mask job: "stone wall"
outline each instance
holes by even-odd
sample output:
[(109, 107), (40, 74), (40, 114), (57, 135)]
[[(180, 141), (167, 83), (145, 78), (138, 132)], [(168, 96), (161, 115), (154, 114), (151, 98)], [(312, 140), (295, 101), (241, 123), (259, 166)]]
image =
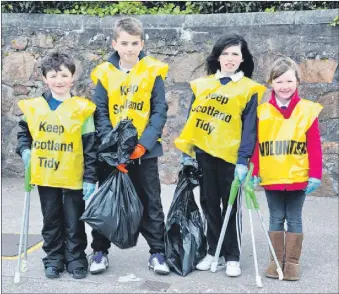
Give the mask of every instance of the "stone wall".
[[(324, 169), (323, 184), (317, 195), (338, 195), (338, 128), (339, 124), (338, 105), (338, 27), (332, 27), (327, 24), (338, 14), (336, 10), (318, 11), (263, 13), (205, 15), (189, 15), (139, 16), (144, 23), (146, 34), (146, 52), (168, 63), (170, 68), (166, 84), (166, 95), (169, 106), (168, 119), (163, 136), (165, 155), (159, 160), (162, 183), (174, 183), (177, 179), (179, 153), (173, 144), (184, 124), (190, 99), (189, 81), (204, 75), (204, 60), (221, 34), (231, 31), (241, 33), (248, 42), (255, 60), (254, 80), (265, 84), (268, 69), (277, 53), (288, 55), (299, 63), (302, 71), (301, 96), (322, 103), (324, 108), (320, 115), (322, 143), (324, 156), (323, 165)], [(103, 18), (75, 15), (2, 14), (2, 172), (6, 175), (22, 175), (22, 162), (15, 152), (17, 124), (22, 114), (15, 103), (22, 98), (39, 96), (45, 89), (41, 78), (40, 69), (41, 58), (54, 49), (60, 48), (69, 52), (76, 59), (78, 81), (74, 89), (75, 94), (91, 97), (94, 88), (89, 77), (92, 69), (101, 62), (107, 60), (111, 53), (112, 30), (113, 24), (117, 17), (107, 17)], [(264, 100), (268, 98), (268, 90)]]

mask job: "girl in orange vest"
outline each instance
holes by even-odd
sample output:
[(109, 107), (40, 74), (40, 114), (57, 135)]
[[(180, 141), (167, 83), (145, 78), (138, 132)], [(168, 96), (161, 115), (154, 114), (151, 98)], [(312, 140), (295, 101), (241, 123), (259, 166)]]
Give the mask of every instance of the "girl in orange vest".
[[(273, 64), (268, 81), (273, 87), (270, 100), (258, 106), (258, 141), (252, 159), (255, 166), (253, 176), (254, 185), (260, 184), (265, 189), (270, 215), (269, 235), (281, 266), (284, 271), (284, 280), (298, 280), (300, 277), (299, 260), (301, 253), (303, 237), (302, 222), (302, 212), (305, 196), (318, 188), (321, 184), (322, 168), (322, 155), (318, 121), (318, 116), (322, 108), (320, 104), (299, 98), (297, 88), (300, 81), (299, 69), (296, 63), (288, 57), (280, 57)], [(278, 278), (274, 261), (272, 257), (265, 274), (270, 278)], [(285, 220), (287, 224), (287, 232), (283, 231)]]

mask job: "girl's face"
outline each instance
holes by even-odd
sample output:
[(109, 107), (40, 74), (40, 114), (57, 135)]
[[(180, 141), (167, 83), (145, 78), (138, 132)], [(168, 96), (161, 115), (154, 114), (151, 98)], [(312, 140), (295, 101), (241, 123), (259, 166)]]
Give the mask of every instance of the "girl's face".
[(274, 91), (277, 98), (281, 100), (288, 100), (292, 97), (296, 90), (298, 85), (298, 81), (294, 70), (290, 69), (280, 76), (272, 81), (272, 86)]
[(224, 49), (219, 57), (220, 66), (222, 74), (223, 73), (235, 73), (238, 69), (240, 65), (243, 60), (240, 43), (239, 45), (231, 46), (227, 48), (224, 48)]

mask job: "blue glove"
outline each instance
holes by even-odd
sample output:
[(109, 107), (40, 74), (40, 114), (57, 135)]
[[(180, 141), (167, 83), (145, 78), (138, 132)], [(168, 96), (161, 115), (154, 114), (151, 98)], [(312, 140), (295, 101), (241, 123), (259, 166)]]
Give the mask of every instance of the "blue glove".
[(240, 180), (240, 181), (242, 184), (245, 179), (248, 172), (248, 167), (246, 165), (240, 164), (236, 164), (234, 175), (236, 177)]
[(88, 200), (90, 196), (95, 190), (96, 184), (85, 182), (83, 182), (83, 193), (84, 197), (83, 198), (84, 200)]
[(253, 176), (252, 178), (253, 186), (255, 187), (259, 185), (261, 181), (261, 178), (256, 176)]
[(187, 154), (186, 153), (182, 153), (182, 156), (180, 157), (180, 161), (183, 167), (194, 167), (192, 168), (198, 169), (198, 164), (197, 160), (191, 157)]
[(24, 165), (26, 169), (29, 164), (31, 157), (31, 150), (29, 149), (25, 149), (22, 153), (22, 157), (24, 164)]
[(307, 187), (305, 188), (307, 189), (304, 189), (306, 195), (311, 193), (317, 189), (321, 184), (321, 180), (316, 178), (311, 178), (313, 177), (309, 178)]

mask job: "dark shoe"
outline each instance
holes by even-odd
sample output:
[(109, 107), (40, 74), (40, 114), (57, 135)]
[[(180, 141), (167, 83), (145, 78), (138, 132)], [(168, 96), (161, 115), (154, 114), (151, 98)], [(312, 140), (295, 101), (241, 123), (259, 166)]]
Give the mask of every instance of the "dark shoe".
[(48, 266), (45, 270), (45, 275), (46, 277), (52, 279), (61, 277), (60, 276), (60, 272), (58, 268), (53, 266), (49, 267)]
[(87, 274), (87, 269), (84, 267), (79, 267), (75, 268), (72, 272), (72, 277), (75, 279), (81, 279), (86, 278)]

